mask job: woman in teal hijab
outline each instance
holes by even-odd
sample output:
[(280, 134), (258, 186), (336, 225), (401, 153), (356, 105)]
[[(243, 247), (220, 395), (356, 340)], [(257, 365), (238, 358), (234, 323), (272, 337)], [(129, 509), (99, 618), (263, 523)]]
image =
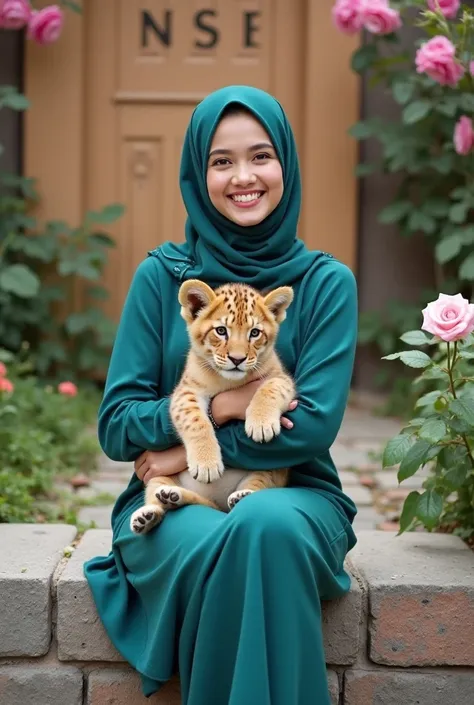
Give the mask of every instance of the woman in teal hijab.
[[(114, 460), (136, 461), (128, 489), (118, 498), (112, 514), (113, 541), (110, 555), (89, 560), (84, 569), (100, 616), (114, 645), (141, 676), (144, 695), (152, 695), (179, 669), (183, 705), (330, 705), (322, 634), (320, 601), (343, 596), (351, 586), (343, 559), (356, 542), (351, 524), (357, 510), (344, 493), (329, 451), (341, 424), (348, 396), (356, 344), (357, 300), (355, 281), (350, 270), (325, 252), (310, 252), (297, 237), (301, 192), (297, 153), (291, 128), (279, 103), (261, 89), (233, 85), (212, 93), (195, 108), (186, 134), (182, 156), (180, 186), (188, 216), (184, 245), (167, 243), (148, 254), (135, 273), (119, 324), (99, 417), (99, 438), (105, 453)], [(263, 290), (291, 283), (296, 294), (279, 334), (277, 349), (282, 360), (297, 382), (298, 402), (278, 437), (263, 446), (246, 437), (242, 420), (253, 391), (251, 387), (214, 398), (212, 410), (225, 464), (254, 471), (291, 466), (290, 487), (250, 494), (229, 515), (204, 506), (190, 506), (168, 513), (162, 524), (143, 537), (130, 531), (130, 516), (142, 503), (144, 481), (157, 474), (170, 474), (185, 469), (185, 454), (169, 418), (169, 396), (182, 373), (188, 342), (184, 321), (180, 318), (177, 294), (182, 280), (201, 277), (212, 286), (229, 281), (242, 281)], [(267, 145), (256, 148), (248, 139), (259, 131)], [(240, 114), (251, 129), (234, 132)], [(260, 196), (262, 203), (242, 204)]]

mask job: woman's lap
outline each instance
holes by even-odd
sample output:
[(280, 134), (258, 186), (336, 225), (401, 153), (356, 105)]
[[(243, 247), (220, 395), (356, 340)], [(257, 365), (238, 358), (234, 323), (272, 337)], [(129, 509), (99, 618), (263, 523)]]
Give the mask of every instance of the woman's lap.
[(228, 514), (201, 506), (190, 506), (169, 512), (161, 525), (145, 536), (136, 536), (130, 530), (126, 519), (115, 541), (120, 547), (123, 560), (133, 579), (139, 578), (144, 562), (148, 568), (153, 560), (165, 562), (169, 568), (172, 561), (192, 571), (195, 560), (197, 569), (202, 566), (202, 560), (206, 558), (210, 547), (215, 551), (221, 548), (227, 538), (260, 544), (263, 550), (276, 550), (283, 541), (306, 547), (323, 558), (329, 570), (336, 574), (340, 572), (346, 554), (353, 546), (355, 539), (351, 526), (340, 510), (323, 494), (306, 488), (285, 488), (257, 492), (245, 498)]
[[(321, 705), (328, 704), (321, 622), (320, 599), (338, 598), (349, 589), (350, 579), (344, 568), (345, 555), (355, 542), (352, 529), (340, 510), (323, 494), (304, 488), (285, 488), (257, 492), (245, 498), (228, 514), (200, 506), (185, 507), (169, 513), (160, 526), (143, 537), (132, 534), (127, 517), (114, 537), (114, 550), (118, 551), (130, 589), (121, 623), (128, 626), (126, 632), (121, 630), (116, 645), (134, 656), (129, 660), (142, 676), (144, 693), (150, 695), (179, 668), (184, 704), (189, 705), (209, 705), (208, 693), (212, 683), (213, 701), (217, 704), (279, 705), (294, 701), (300, 705), (313, 704), (315, 692), (319, 693)], [(109, 615), (109, 631), (116, 631), (117, 612)], [(129, 647), (131, 642), (141, 644), (138, 652)]]

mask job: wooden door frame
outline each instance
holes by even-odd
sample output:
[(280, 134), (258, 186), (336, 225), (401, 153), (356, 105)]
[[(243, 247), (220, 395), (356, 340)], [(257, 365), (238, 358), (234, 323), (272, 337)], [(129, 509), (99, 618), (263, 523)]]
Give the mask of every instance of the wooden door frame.
[[(303, 76), (296, 79), (293, 88), (287, 79), (284, 89), (290, 98), (300, 88), (305, 91), (305, 111), (295, 130), (303, 147), (300, 151), (303, 183), (303, 207), (300, 225), (302, 234), (309, 246), (331, 252), (355, 271), (357, 262), (357, 182), (354, 172), (358, 154), (357, 143), (347, 135), (347, 128), (359, 118), (359, 81), (350, 68), (350, 57), (360, 38), (341, 35), (331, 24), (332, 0), (306, 0), (306, 63)], [(61, 39), (55, 44), (43, 48), (32, 42), (25, 42), (25, 91), (32, 104), (25, 117), (24, 130), (24, 175), (37, 177), (41, 201), (36, 212), (40, 218), (63, 219), (74, 224), (79, 224), (86, 209), (98, 205), (90, 203), (86, 180), (87, 157), (86, 80), (91, 68), (87, 60), (87, 18), (69, 12)], [(110, 8), (109, 20), (113, 18), (113, 0), (100, 0)], [(281, 11), (288, 6), (288, 0), (274, 0)], [(114, 24), (111, 20), (104, 31), (114, 32)], [(284, 64), (284, 54), (280, 53), (276, 59)], [(85, 16), (90, 0), (84, 0)], [(286, 37), (277, 40), (284, 43)]]

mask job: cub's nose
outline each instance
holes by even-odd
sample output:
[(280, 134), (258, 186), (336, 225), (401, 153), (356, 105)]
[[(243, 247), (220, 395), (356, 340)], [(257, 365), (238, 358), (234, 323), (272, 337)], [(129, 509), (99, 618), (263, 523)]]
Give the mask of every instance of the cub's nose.
[(229, 360), (237, 367), (243, 362), (246, 360), (246, 356), (240, 357), (235, 357), (228, 355)]

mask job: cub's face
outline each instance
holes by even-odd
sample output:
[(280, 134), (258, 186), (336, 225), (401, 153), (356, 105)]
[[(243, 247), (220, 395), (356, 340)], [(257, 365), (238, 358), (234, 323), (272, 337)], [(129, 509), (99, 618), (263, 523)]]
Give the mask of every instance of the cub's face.
[(205, 366), (217, 372), (224, 378), (237, 381), (243, 379), (250, 371), (258, 371), (259, 366), (273, 349), (280, 323), (285, 319), (287, 307), (292, 303), (293, 291), (290, 287), (281, 287), (263, 296), (250, 287), (240, 284), (231, 284), (225, 285), (214, 291), (204, 283), (198, 280), (189, 280), (180, 287), (179, 300), (182, 306), (181, 314), (187, 323), (192, 347)]

